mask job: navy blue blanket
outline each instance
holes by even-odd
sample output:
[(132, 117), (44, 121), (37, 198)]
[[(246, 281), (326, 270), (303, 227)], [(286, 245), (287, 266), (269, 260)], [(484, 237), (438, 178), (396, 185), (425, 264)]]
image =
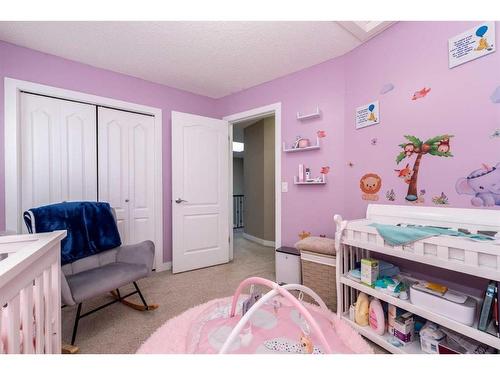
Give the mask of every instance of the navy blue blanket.
[(32, 223), (29, 215), (26, 211), (24, 214), (25, 221), (29, 231), (38, 233), (55, 231), (56, 230), (67, 230), (67, 237), (62, 241), (61, 248), (61, 262), (63, 265), (94, 254), (120, 246), (121, 242), (118, 230), (110, 205), (104, 202), (64, 202), (30, 209), (34, 217), (34, 223)]

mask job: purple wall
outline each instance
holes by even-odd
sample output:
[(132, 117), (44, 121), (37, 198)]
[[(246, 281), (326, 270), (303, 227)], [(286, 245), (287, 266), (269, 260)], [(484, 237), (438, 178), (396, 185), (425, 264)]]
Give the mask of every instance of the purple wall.
[[(170, 111), (175, 110), (209, 116), (215, 116), (215, 100), (183, 91), (124, 75), (27, 49), (0, 41), (0, 149), (4, 144), (4, 87), (4, 77), (19, 79), (116, 99), (159, 108), (163, 110), (163, 138), (164, 150), (163, 157), (164, 261), (171, 261), (171, 146), (171, 120)], [(0, 228), (5, 228), (4, 212), (5, 208), (4, 195), (4, 184), (0, 183)], [(4, 177), (4, 151), (0, 155), (0, 176)]]
[[(353, 161), (354, 167), (346, 167), (346, 217), (353, 218), (363, 216), (368, 202), (362, 200), (358, 186), (361, 175), (372, 171), (382, 177), (383, 183), (379, 202), (386, 204), (407, 204), (404, 199), (408, 186), (393, 170), (406, 167), (406, 159), (397, 166), (395, 159), (400, 150), (398, 145), (404, 142), (403, 134), (415, 135), (423, 140), (442, 134), (452, 134), (451, 145), (452, 158), (427, 155), (422, 158), (418, 180), (418, 189), (425, 189), (425, 205), (433, 206), (432, 197), (445, 193), (449, 199), (449, 206), (472, 208), (470, 195), (458, 195), (455, 190), (455, 182), (461, 177), (466, 177), (471, 171), (481, 168), (483, 163), (493, 166), (500, 161), (500, 138), (489, 138), (495, 129), (500, 127), (500, 104), (491, 103), (490, 96), (500, 83), (500, 51), (450, 69), (448, 67), (447, 39), (478, 25), (481, 22), (403, 22), (395, 25), (374, 39), (349, 53), (346, 64), (345, 135), (346, 150), (345, 162)], [(354, 109), (373, 100), (380, 100), (380, 124), (360, 130), (354, 130)], [(425, 87), (431, 87), (430, 93), (422, 99), (411, 100), (413, 93)], [(397, 197), (395, 202), (388, 202), (384, 193), (393, 188)], [(384, 95), (379, 94), (381, 86), (390, 82), (395, 88)], [(369, 141), (375, 137), (379, 140), (377, 146), (372, 146)], [(409, 161), (411, 167), (415, 159), (414, 155)]]
[[(282, 102), (282, 140), (290, 144), (297, 134), (314, 139), (316, 130), (325, 130), (327, 135), (318, 151), (282, 155), (282, 180), (289, 183), (289, 193), (282, 193), (282, 237), (284, 245), (293, 245), (302, 229), (317, 234), (334, 235), (333, 214), (340, 213), (348, 218), (363, 217), (368, 202), (361, 200), (359, 177), (368, 172), (378, 173), (384, 180), (378, 203), (411, 204), (404, 201), (407, 186), (393, 171), (398, 168), (395, 159), (405, 134), (412, 134), (424, 139), (446, 133), (456, 135), (451, 141), (452, 158), (424, 156), (419, 175), (419, 189), (426, 189), (425, 205), (433, 205), (432, 197), (445, 192), (452, 207), (471, 207), (470, 196), (458, 195), (454, 187), (457, 179), (480, 167), (482, 162), (493, 165), (500, 161), (500, 138), (489, 137), (500, 124), (500, 104), (493, 104), (488, 97), (500, 83), (500, 51), (448, 70), (447, 39), (475, 26), (480, 22), (401, 22), (346, 55), (223, 98), (215, 100), (123, 75), (0, 42), (0, 79), (6, 76), (162, 108), (164, 125), (164, 261), (171, 260), (171, 209), (170, 110), (176, 110), (216, 117), (220, 117), (277, 102)], [(374, 100), (380, 100), (380, 124), (360, 130), (354, 130), (354, 108)], [(294, 186), (293, 181), (299, 163), (310, 166), (315, 175), (321, 166), (331, 166), (326, 186)], [(322, 112), (322, 118), (303, 122), (297, 121), (295, 112), (312, 112), (318, 104)], [(425, 86), (433, 90), (424, 98), (412, 102), (412, 94)], [(391, 82), (396, 88), (384, 95), (380, 95), (380, 87)], [(3, 128), (3, 87), (0, 87), (0, 128)], [(393, 188), (397, 197), (393, 203), (386, 200), (385, 192)], [(0, 153), (0, 176), (3, 175), (3, 153)], [(372, 138), (379, 139), (376, 147), (369, 144)], [(0, 198), (0, 213), (4, 212), (4, 201)], [(0, 227), (4, 227), (4, 216), (0, 214)], [(0, 183), (0, 195), (4, 196), (4, 186)], [(354, 167), (346, 166), (351, 161)]]
[[(345, 58), (338, 58), (223, 98), (218, 101), (218, 110), (221, 115), (227, 115), (278, 102), (282, 103), (282, 140), (288, 144), (292, 143), (297, 135), (308, 137), (314, 142), (317, 130), (326, 130), (327, 136), (321, 140), (321, 150), (295, 153), (282, 153), (282, 181), (288, 181), (288, 193), (282, 193), (282, 241), (284, 245), (293, 245), (298, 239), (297, 234), (303, 230), (310, 231), (315, 235), (324, 234), (332, 237), (334, 233), (333, 215), (344, 210), (343, 194), (345, 186), (343, 182), (344, 166), (344, 126)], [(306, 186), (294, 185), (293, 180), (301, 163), (311, 168), (312, 174), (318, 177), (321, 166), (330, 166), (331, 170), (327, 177), (327, 185)], [(323, 112), (321, 118), (302, 122), (296, 119), (296, 112), (306, 113), (315, 111), (317, 104)]]
[[(449, 38), (477, 25), (479, 22), (399, 22), (386, 31), (344, 56), (221, 99), (218, 103), (220, 115), (227, 115), (275, 102), (282, 102), (282, 138), (289, 143), (296, 135), (313, 136), (315, 130), (324, 129), (328, 135), (324, 140), (321, 150), (294, 154), (282, 154), (282, 180), (289, 182), (289, 192), (283, 194), (282, 222), (283, 244), (292, 245), (302, 229), (318, 234), (334, 235), (333, 214), (340, 213), (349, 218), (364, 217), (368, 202), (361, 199), (359, 181), (362, 175), (371, 171), (382, 177), (383, 184), (378, 203), (409, 204), (404, 199), (408, 186), (393, 170), (401, 168), (394, 160), (401, 149), (397, 146), (404, 141), (403, 135), (411, 134), (424, 139), (447, 133), (455, 135), (451, 142), (452, 159), (427, 155), (422, 159), (418, 188), (426, 190), (424, 205), (434, 205), (431, 198), (444, 192), (448, 196), (451, 207), (471, 207), (470, 196), (455, 193), (455, 181), (486, 163), (493, 166), (500, 161), (500, 138), (489, 138), (495, 129), (500, 127), (500, 104), (494, 104), (488, 99), (500, 82), (500, 51), (452, 69), (448, 68), (447, 42)], [(326, 186), (292, 186), (297, 164), (302, 163), (315, 167), (329, 164), (332, 168)], [(354, 118), (355, 108), (375, 100), (380, 100), (380, 124), (360, 130), (355, 130)], [(324, 114), (321, 119), (300, 123), (295, 117), (297, 111), (306, 112), (314, 109), (317, 103)], [(412, 102), (413, 92), (431, 86), (431, 92), (424, 98)], [(391, 82), (396, 88), (384, 95), (380, 94), (381, 86)], [(397, 197), (394, 202), (388, 202), (384, 193), (393, 188)], [(371, 138), (378, 138), (377, 146), (371, 145)]]

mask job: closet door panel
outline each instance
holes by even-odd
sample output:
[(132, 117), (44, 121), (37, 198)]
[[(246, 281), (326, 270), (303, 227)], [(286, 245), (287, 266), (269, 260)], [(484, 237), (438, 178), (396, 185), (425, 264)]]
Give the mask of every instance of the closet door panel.
[(154, 240), (154, 175), (153, 171), (154, 161), (154, 140), (153, 136), (154, 130), (154, 118), (147, 116), (139, 115), (135, 115), (130, 117), (131, 125), (129, 133), (130, 145), (130, 156), (129, 160), (130, 166), (130, 223), (131, 227), (130, 236), (132, 242), (136, 243), (147, 239)]
[(126, 244), (130, 243), (129, 238), (129, 194), (128, 185), (129, 175), (128, 162), (129, 156), (128, 133), (129, 127), (128, 120), (124, 112), (102, 108), (98, 108), (98, 151), (99, 201), (103, 201), (107, 202), (114, 208), (117, 220), (117, 224), (122, 243)]
[(96, 110), (95, 106), (77, 103), (67, 102), (61, 109), (61, 121), (63, 142), (61, 143), (62, 163), (62, 192), (63, 200), (71, 201), (82, 200), (88, 200), (93, 201), (97, 200), (97, 167), (96, 122)]
[(51, 203), (57, 196), (57, 186), (61, 184), (57, 166), (57, 156), (53, 154), (58, 151), (58, 147), (54, 147), (58, 140), (59, 116), (57, 104), (46, 98), (22, 94), (21, 99), (21, 198), (21, 213), (30, 208)]
[(48, 106), (44, 109), (38, 108), (30, 114), (29, 125), (30, 138), (28, 147), (31, 146), (32, 156), (26, 165), (29, 169), (29, 173), (25, 175), (28, 190), (30, 194), (27, 200), (33, 206), (39, 206), (51, 203), (57, 199), (60, 195), (60, 170), (58, 167), (59, 158), (57, 154), (60, 149), (58, 146), (59, 136), (59, 128), (57, 108), (49, 108), (52, 106)]
[(98, 108), (98, 150), (99, 200), (109, 202), (116, 212), (119, 231), (123, 244), (132, 244), (148, 239), (154, 241), (154, 129), (154, 117), (105, 108)]
[(21, 124), (20, 128), (21, 138), (21, 210), (20, 215), (26, 210), (31, 208), (58, 202), (74, 200), (95, 200), (97, 195), (96, 168), (96, 131), (95, 106), (82, 104), (30, 94), (21, 93)]

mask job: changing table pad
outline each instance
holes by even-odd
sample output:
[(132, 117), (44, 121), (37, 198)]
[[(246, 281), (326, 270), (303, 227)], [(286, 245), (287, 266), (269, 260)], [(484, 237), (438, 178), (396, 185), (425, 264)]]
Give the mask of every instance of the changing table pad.
[(405, 245), (423, 239), (435, 236), (446, 235), (448, 236), (461, 237), (484, 241), (493, 241), (495, 238), (479, 234), (468, 234), (455, 230), (431, 226), (421, 226), (415, 225), (403, 226), (383, 224), (375, 223), (369, 224), (369, 225), (376, 228), (378, 232), (389, 245), (396, 246)]

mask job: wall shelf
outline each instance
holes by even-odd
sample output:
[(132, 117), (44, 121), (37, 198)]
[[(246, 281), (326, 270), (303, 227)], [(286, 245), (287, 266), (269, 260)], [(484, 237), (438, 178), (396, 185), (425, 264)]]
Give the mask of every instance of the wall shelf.
[(294, 176), (294, 184), (297, 185), (322, 185), (326, 184), (326, 176), (324, 175), (322, 175), (322, 181), (304, 181), (300, 182), (297, 176)]
[(317, 118), (321, 116), (321, 113), (318, 105), (315, 112), (307, 114), (302, 114), (299, 112), (297, 112), (297, 120), (301, 121), (310, 119)]
[(320, 144), (319, 137), (316, 137), (316, 144), (308, 146), (309, 147), (299, 148), (292, 148), (294, 147), (287, 148), (286, 144), (287, 143), (283, 142), (283, 151), (287, 153), (295, 152), (308, 151), (320, 149)]

